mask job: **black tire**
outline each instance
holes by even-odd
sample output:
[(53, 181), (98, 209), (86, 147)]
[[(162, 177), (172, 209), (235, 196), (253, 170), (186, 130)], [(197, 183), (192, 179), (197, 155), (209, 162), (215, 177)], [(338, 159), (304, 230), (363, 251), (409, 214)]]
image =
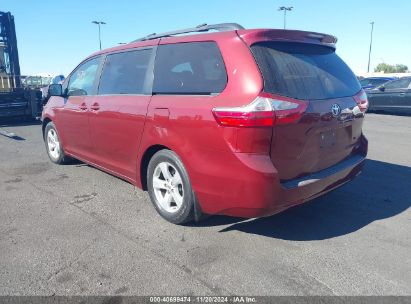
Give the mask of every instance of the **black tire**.
[[(172, 223), (177, 224), (184, 224), (194, 220), (194, 215), (196, 199), (193, 191), (191, 185), (188, 174), (180, 158), (171, 150), (161, 150), (154, 154), (149, 163), (147, 173), (147, 187), (150, 198), (156, 210), (163, 218)], [(178, 210), (173, 212), (169, 212), (163, 208), (157, 197), (153, 186), (153, 182), (155, 171), (159, 164), (165, 162), (171, 164), (171, 169), (176, 169), (181, 177), (182, 185), (181, 185), (183, 196), (182, 203)]]
[[(59, 137), (58, 132), (53, 122), (49, 122), (46, 126), (45, 128), (44, 137), (44, 141), (46, 146), (46, 150), (51, 161), (56, 164), (64, 164), (68, 163), (70, 159), (65, 155), (64, 150), (60, 141)], [(59, 143), (60, 150), (57, 156), (52, 153), (50, 148), (48, 139), (48, 135), (51, 130), (55, 134)]]

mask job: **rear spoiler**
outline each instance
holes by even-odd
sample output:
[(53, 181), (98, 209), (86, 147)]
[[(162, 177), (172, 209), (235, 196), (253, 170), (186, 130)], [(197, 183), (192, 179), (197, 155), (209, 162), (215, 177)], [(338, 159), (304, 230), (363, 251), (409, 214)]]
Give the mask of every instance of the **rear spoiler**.
[(250, 46), (255, 43), (259, 42), (270, 41), (279, 41), (298, 42), (323, 45), (336, 49), (337, 38), (335, 36), (314, 32), (310, 32), (294, 30), (263, 29), (256, 29), (254, 30), (238, 30), (237, 32), (240, 37)]

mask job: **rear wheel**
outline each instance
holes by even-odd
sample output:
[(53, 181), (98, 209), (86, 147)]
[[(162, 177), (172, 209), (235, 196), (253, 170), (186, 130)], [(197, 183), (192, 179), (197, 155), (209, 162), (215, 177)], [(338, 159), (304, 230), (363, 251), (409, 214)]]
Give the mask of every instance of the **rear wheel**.
[(152, 157), (149, 163), (147, 173), (147, 183), (149, 195), (154, 206), (160, 215), (169, 222), (176, 224), (183, 224), (194, 220), (194, 210), (195, 198), (187, 172), (182, 162), (176, 154), (169, 150), (161, 150)]
[(44, 139), (48, 155), (49, 155), (50, 160), (54, 163), (59, 164), (63, 164), (68, 162), (68, 158), (65, 154), (62, 146), (60, 140), (57, 130), (53, 122), (49, 122), (46, 126), (44, 134)]

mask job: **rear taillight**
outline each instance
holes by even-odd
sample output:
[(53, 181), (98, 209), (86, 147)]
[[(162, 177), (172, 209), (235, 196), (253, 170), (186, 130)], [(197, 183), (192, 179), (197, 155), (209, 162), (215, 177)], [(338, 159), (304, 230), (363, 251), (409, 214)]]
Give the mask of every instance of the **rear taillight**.
[(359, 108), (363, 113), (367, 111), (368, 110), (369, 104), (367, 96), (364, 90), (361, 90), (358, 94), (354, 96), (354, 100), (355, 100)]
[(308, 106), (308, 102), (289, 98), (281, 97), (271, 99), (271, 104), (272, 104), (276, 119), (275, 122), (276, 125), (282, 125), (294, 123), (300, 120), (300, 119), (305, 112)]
[(225, 108), (225, 107), (214, 108), (213, 113), (218, 123), (223, 126), (236, 127), (271, 127), (275, 125), (281, 125), (293, 123), (299, 120), (306, 109), (308, 105), (306, 101), (295, 100), (290, 98), (263, 93), (258, 96), (253, 102), (248, 105), (240, 107)]
[(274, 117), (271, 104), (268, 98), (261, 97), (257, 97), (251, 104), (241, 107), (229, 107), (214, 108), (213, 113), (218, 123), (223, 126), (238, 127), (264, 127), (273, 126)]

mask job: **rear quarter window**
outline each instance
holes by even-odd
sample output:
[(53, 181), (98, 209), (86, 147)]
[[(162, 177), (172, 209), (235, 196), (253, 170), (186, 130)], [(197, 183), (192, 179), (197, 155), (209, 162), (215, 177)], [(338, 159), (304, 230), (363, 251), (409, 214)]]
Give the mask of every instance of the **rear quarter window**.
[(251, 49), (263, 76), (264, 82), (264, 88), (266, 92), (277, 94), (297, 99), (312, 100), (337, 98), (351, 96), (355, 95), (361, 88), (357, 79), (350, 69), (339, 56), (335, 53), (334, 49), (323, 46), (298, 43), (272, 42), (265, 42), (253, 45)]
[(154, 72), (154, 77), (153, 94), (191, 94), (196, 95), (221, 93), (227, 85), (227, 75), (225, 66), (219, 48), (215, 42), (193, 42), (191, 43), (185, 43), (162, 45), (158, 47)]

